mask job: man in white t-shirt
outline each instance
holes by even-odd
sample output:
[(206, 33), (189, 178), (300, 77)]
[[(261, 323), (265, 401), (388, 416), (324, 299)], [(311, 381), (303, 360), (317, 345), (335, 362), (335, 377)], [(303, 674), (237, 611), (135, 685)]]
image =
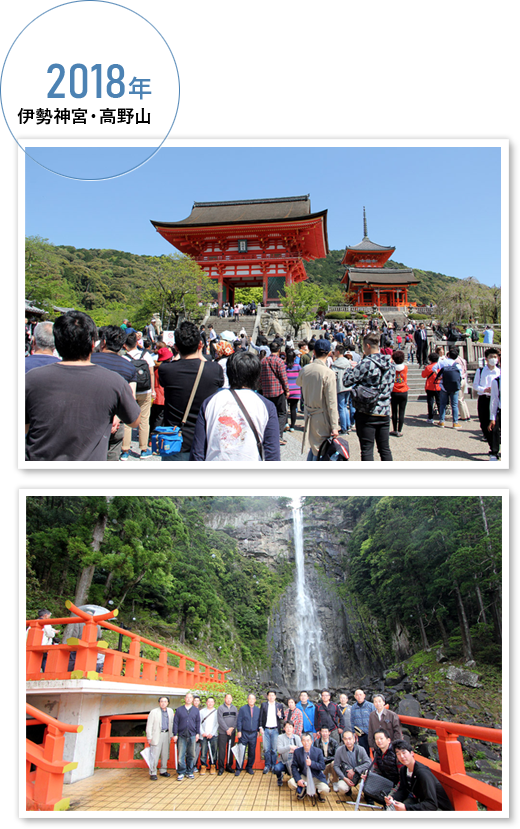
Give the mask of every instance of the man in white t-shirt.
[[(264, 460), (280, 460), (278, 417), (274, 404), (255, 391), (260, 377), (260, 361), (257, 356), (247, 352), (236, 352), (227, 359), (226, 370), (231, 388), (220, 390), (205, 400), (200, 409), (190, 453), (190, 461), (219, 461), (232, 460), (256, 462), (261, 460), (258, 440), (261, 446)], [(234, 391), (242, 403), (242, 408), (233, 393)], [(255, 428), (251, 427), (248, 416)]]

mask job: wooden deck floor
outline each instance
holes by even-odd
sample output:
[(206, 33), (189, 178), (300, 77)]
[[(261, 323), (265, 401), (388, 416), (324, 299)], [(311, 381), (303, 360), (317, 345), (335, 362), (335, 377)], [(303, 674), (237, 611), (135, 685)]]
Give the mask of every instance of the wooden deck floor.
[[(261, 771), (256, 771), (254, 776), (243, 773), (239, 778), (227, 773), (221, 776), (195, 775), (195, 779), (178, 782), (175, 774), (169, 779), (160, 778), (156, 781), (150, 781), (146, 771), (133, 769), (100, 769), (90, 778), (64, 786), (63, 797), (70, 797), (70, 811), (116, 812), (123, 811), (227, 812), (232, 811), (251, 812), (266, 811), (337, 812), (354, 811), (354, 802), (338, 803), (339, 795), (332, 791), (326, 796), (326, 803), (319, 803), (313, 808), (309, 798), (299, 801), (284, 781), (283, 787), (278, 787), (274, 774), (263, 775)], [(374, 815), (383, 814), (382, 810), (361, 808), (359, 812)]]

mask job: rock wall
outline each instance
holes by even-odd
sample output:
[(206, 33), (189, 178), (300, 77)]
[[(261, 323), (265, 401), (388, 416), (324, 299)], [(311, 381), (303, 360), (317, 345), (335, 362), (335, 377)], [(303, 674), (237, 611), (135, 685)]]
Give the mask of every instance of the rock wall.
[[(306, 564), (306, 582), (314, 597), (322, 627), (323, 656), (330, 686), (350, 688), (363, 677), (379, 673), (384, 666), (383, 645), (379, 637), (375, 620), (363, 618), (354, 601), (345, 592), (346, 549), (354, 521), (346, 502), (340, 506), (320, 505), (304, 506), (304, 545)], [(292, 514), (290, 510), (277, 509), (270, 512), (219, 514), (208, 516), (207, 523), (213, 530), (223, 530), (236, 539), (240, 554), (257, 558), (273, 568), (280, 556), (294, 563), (294, 544)], [(293, 580), (271, 612), (267, 640), (271, 664), (269, 669), (261, 673), (261, 679), (296, 692), (296, 669), (293, 643), (297, 629), (296, 606), (296, 586)]]

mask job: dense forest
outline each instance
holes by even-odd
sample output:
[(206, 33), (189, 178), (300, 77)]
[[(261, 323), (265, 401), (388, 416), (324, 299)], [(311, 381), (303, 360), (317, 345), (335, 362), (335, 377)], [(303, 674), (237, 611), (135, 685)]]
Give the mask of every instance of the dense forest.
[[(232, 533), (247, 512), (248, 520), (284, 524), (290, 528), (289, 499), (277, 496), (87, 496), (43, 495), (27, 497), (27, 614), (30, 619), (44, 605), (55, 615), (62, 616), (66, 598), (79, 605), (88, 602), (120, 608), (119, 621), (151, 638), (161, 638), (192, 649), (209, 658), (218, 658), (221, 666), (258, 668), (267, 665), (266, 638), (272, 609), (294, 577), (293, 561), (284, 554), (268, 562), (245, 552)], [(376, 629), (390, 665), (393, 657), (392, 640), (397, 623), (405, 630), (414, 650), (443, 646), (450, 658), (481, 661), (499, 666), (502, 636), (501, 579), (502, 518), (500, 497), (307, 496), (303, 514), (327, 522), (327, 515), (345, 516), (351, 529), (341, 537), (340, 577), (329, 585), (346, 604), (355, 604)], [(340, 531), (330, 518), (330, 540)], [(221, 530), (209, 528), (217, 516)]]
[(388, 496), (384, 497), (348, 498), (349, 505), (359, 517), (349, 541), (345, 564), (345, 592), (356, 597), (377, 619), (379, 631), (389, 645), (397, 620), (411, 632), (418, 647), (429, 649), (432, 644), (442, 644), (450, 655), (470, 660), (475, 658), (499, 664), (502, 636), (502, 567), (501, 563), (502, 531), (501, 499), (497, 497), (463, 496), (437, 498)]

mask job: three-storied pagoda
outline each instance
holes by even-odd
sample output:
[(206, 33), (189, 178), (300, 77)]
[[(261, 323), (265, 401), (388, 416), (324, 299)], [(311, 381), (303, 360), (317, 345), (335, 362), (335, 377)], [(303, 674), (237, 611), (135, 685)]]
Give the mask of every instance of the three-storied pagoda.
[(213, 202), (194, 202), (191, 214), (181, 221), (168, 223), (151, 221), (157, 231), (180, 252), (194, 258), (207, 275), (218, 283), (218, 297), (219, 307), (225, 302), (234, 303), (234, 292), (237, 287), (263, 287), (263, 305), (277, 305), (287, 285), (307, 279), (304, 262), (325, 257), (328, 252), (327, 228), (326, 224), (327, 210), (311, 214), (310, 195), (289, 197)]
[(351, 302), (354, 306), (380, 306), (399, 307), (408, 305), (408, 287), (419, 284), (412, 269), (392, 268), (384, 268), (385, 264), (395, 251), (395, 247), (378, 245), (369, 239), (367, 231), (367, 225), (365, 208), (363, 208), (363, 221), (364, 237), (359, 244), (351, 247), (347, 245), (342, 263), (348, 267), (342, 280), (346, 287), (347, 296), (352, 297)]

